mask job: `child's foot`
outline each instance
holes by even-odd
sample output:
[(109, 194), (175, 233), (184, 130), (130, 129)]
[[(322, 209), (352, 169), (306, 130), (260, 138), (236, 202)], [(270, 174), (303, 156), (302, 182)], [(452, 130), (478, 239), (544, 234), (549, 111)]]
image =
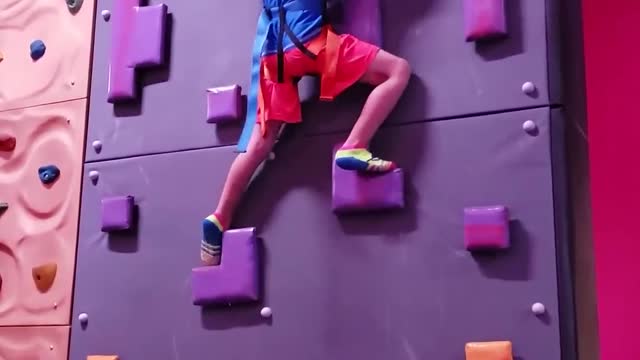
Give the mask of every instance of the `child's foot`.
[(337, 151), (335, 158), (336, 164), (341, 168), (345, 170), (369, 172), (375, 172), (379, 173), (386, 172), (396, 169), (396, 165), (393, 161), (388, 161), (373, 157), (373, 156), (367, 149), (361, 148), (356, 149), (341, 149)]
[(204, 219), (202, 223), (203, 229), (203, 239), (201, 242), (201, 260), (205, 266), (216, 266), (220, 264), (222, 241), (224, 230), (216, 215), (212, 214)]

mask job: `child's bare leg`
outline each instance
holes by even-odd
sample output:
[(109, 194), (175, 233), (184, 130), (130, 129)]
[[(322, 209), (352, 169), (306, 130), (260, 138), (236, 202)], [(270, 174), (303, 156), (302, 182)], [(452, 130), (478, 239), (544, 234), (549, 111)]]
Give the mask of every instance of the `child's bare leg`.
[(256, 124), (246, 152), (238, 155), (231, 165), (216, 211), (203, 220), (203, 239), (201, 243), (201, 259), (204, 265), (219, 265), (220, 261), (223, 232), (228, 229), (234, 212), (238, 205), (253, 175), (257, 169), (270, 153), (277, 138), (282, 122), (271, 121), (267, 123), (267, 132), (265, 137), (261, 136), (260, 126)]
[(363, 109), (350, 134), (342, 148), (336, 156), (336, 161), (339, 166), (345, 169), (378, 172), (385, 172), (395, 168), (395, 163), (375, 158), (367, 150), (369, 143), (378, 129), (396, 105), (407, 86), (411, 73), (410, 66), (406, 60), (380, 49), (361, 81), (375, 86), (364, 105)]

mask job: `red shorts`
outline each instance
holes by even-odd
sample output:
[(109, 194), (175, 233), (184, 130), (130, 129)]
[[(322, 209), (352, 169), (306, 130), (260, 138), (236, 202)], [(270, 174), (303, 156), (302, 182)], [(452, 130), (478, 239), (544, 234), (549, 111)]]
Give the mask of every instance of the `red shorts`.
[[(325, 49), (324, 44), (312, 44), (316, 42), (325, 42), (324, 36), (322, 34), (305, 44), (306, 47), (320, 46), (320, 50), (315, 60), (309, 57), (295, 47), (285, 52), (284, 61), (284, 82), (278, 84), (277, 77), (277, 54), (269, 55), (262, 58), (263, 73), (261, 77), (259, 90), (263, 98), (264, 104), (264, 109), (258, 109), (258, 123), (260, 122), (261, 112), (264, 111), (264, 121), (276, 120), (288, 123), (301, 123), (301, 107), (297, 85), (294, 80), (306, 75), (320, 75), (325, 63)], [(333, 90), (335, 95), (339, 94), (362, 78), (379, 51), (379, 47), (360, 40), (351, 35), (339, 35), (338, 56)]]

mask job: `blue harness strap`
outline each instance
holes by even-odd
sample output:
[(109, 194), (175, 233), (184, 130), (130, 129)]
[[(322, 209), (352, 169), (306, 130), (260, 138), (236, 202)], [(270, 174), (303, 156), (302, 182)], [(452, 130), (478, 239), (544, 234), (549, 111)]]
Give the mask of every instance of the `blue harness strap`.
[(261, 54), (264, 47), (271, 22), (263, 10), (258, 20), (257, 31), (252, 51), (252, 57), (251, 74), (250, 87), (247, 99), (247, 107), (246, 118), (244, 126), (238, 142), (237, 151), (242, 153), (247, 151), (248, 144), (255, 125), (258, 107), (258, 95), (261, 60)]

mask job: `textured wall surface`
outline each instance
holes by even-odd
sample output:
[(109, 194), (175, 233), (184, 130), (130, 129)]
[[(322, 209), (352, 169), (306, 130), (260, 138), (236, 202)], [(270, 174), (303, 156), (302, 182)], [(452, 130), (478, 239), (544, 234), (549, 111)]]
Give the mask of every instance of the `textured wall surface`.
[[(74, 319), (70, 358), (81, 359), (90, 354), (119, 354), (122, 358), (197, 359), (213, 350), (219, 358), (312, 359), (462, 359), (466, 341), (511, 340), (518, 358), (560, 360), (558, 286), (556, 282), (555, 243), (550, 111), (545, 108), (495, 115), (390, 127), (381, 132), (375, 147), (382, 156), (396, 159), (407, 174), (407, 209), (390, 213), (337, 216), (331, 213), (331, 152), (343, 135), (297, 136), (280, 144), (275, 159), (254, 182), (238, 215), (236, 226), (257, 226), (263, 242), (265, 304), (274, 310), (271, 323), (259, 316), (261, 305), (203, 310), (191, 304), (189, 277), (191, 267), (198, 265), (201, 217), (212, 210), (234, 151), (232, 146), (91, 163), (85, 169), (73, 319), (85, 311), (90, 317), (85, 329)], [(473, 256), (463, 249), (462, 207), (498, 203), (510, 207), (513, 248), (498, 255)], [(134, 195), (140, 217), (135, 231), (107, 235), (100, 231), (100, 198), (112, 195)], [(538, 136), (527, 135), (521, 127), (526, 119), (537, 122)], [(548, 314), (536, 318), (529, 309), (534, 302), (544, 303)], [(100, 171), (96, 186), (88, 180), (88, 171)]]
[(69, 326), (60, 326), (58, 327), (0, 327), (0, 360), (38, 360), (42, 359), (53, 360), (68, 360), (68, 348)]
[[(0, 62), (0, 111), (87, 97), (89, 65), (94, 7), (94, 0), (84, 0), (81, 9), (74, 15), (67, 8), (66, 2), (61, 0), (2, 0), (0, 4), (0, 51), (4, 59)], [(34, 62), (30, 56), (30, 43), (37, 39), (42, 40), (46, 46), (45, 56)]]
[[(39, 325), (68, 324), (71, 302), (78, 219), (86, 104), (85, 99), (4, 112), (0, 112), (0, 133), (14, 135), (17, 140), (16, 148), (12, 153), (0, 152), (0, 201), (9, 203), (9, 208), (0, 218), (0, 275), (2, 279), (2, 288), (0, 292), (0, 325)], [(52, 288), (42, 294), (36, 287), (32, 275), (32, 268), (49, 263), (57, 263), (57, 272)], [(48, 185), (42, 184), (38, 176), (38, 167), (51, 164), (59, 167), (61, 175), (55, 183)]]
[[(167, 37), (170, 56), (167, 66), (139, 73), (139, 80), (143, 85), (140, 101), (131, 104), (113, 106), (107, 102), (108, 65), (113, 22), (97, 21), (91, 87), (92, 102), (88, 134), (87, 160), (96, 160), (206, 147), (237, 142), (239, 126), (215, 126), (206, 124), (206, 88), (239, 83), (247, 93), (250, 73), (250, 59), (259, 5), (258, 0), (236, 0), (231, 2), (166, 0), (172, 20)], [(545, 1), (512, 0), (507, 2), (509, 37), (501, 41), (483, 44), (465, 43), (462, 1), (447, 1), (381, 0), (385, 48), (408, 59), (413, 66), (414, 74), (409, 90), (388, 123), (404, 123), (548, 104)], [(305, 127), (307, 134), (346, 129), (353, 123), (362, 104), (366, 90), (353, 88), (332, 104), (311, 105), (305, 109)], [(537, 86), (538, 92), (533, 96), (523, 95), (521, 85), (529, 80)], [(105, 146), (98, 155), (89, 147), (93, 140), (101, 140)], [(113, 10), (112, 0), (99, 0), (96, 8)]]

